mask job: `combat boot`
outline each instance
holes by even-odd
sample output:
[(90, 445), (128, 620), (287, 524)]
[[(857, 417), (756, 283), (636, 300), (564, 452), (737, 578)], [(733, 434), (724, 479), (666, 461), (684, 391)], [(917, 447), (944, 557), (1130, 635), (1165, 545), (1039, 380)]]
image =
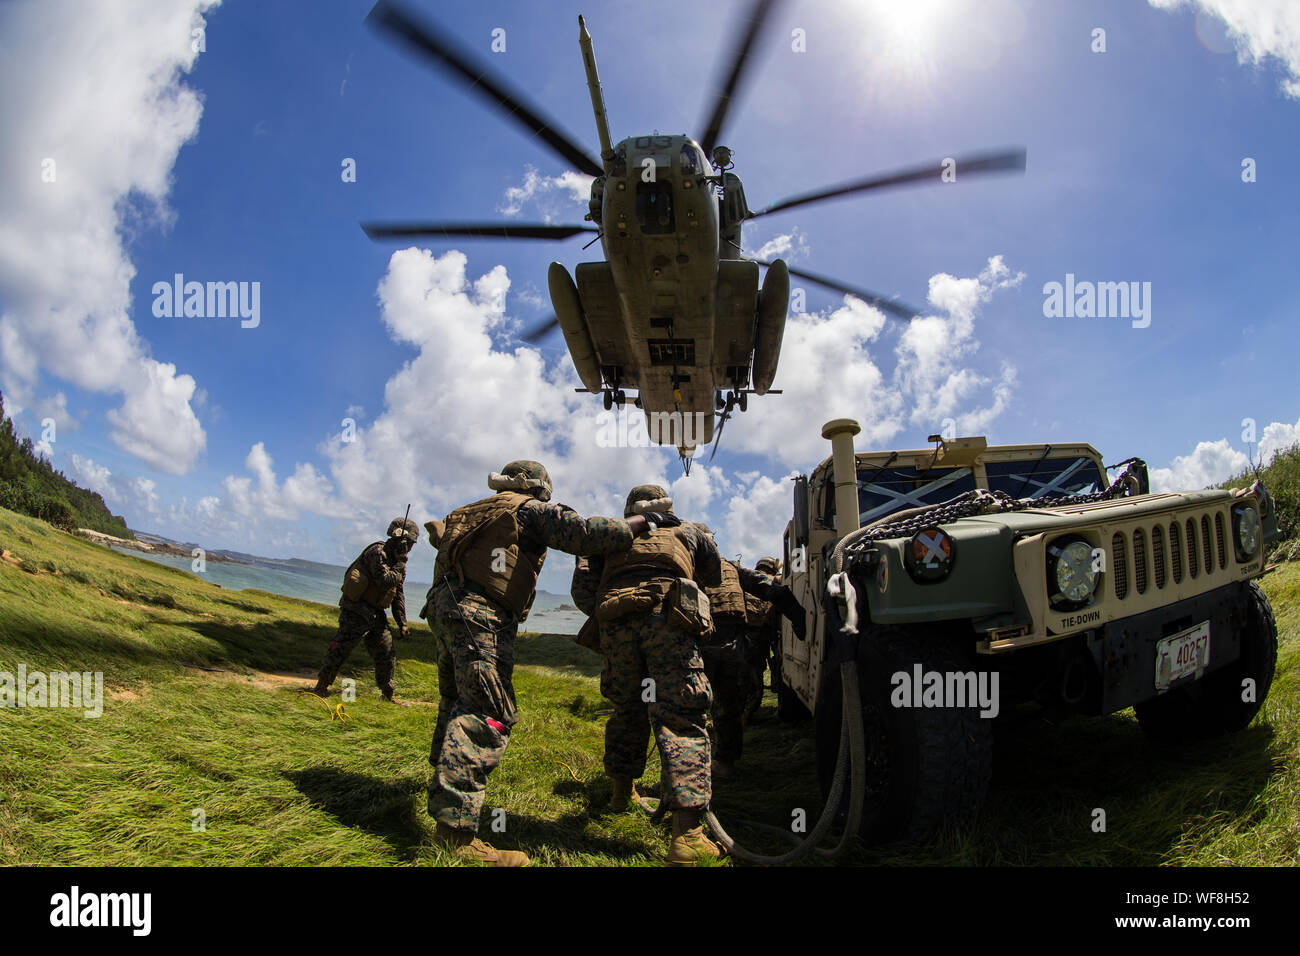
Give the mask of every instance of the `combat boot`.
[(406, 702), (394, 696), (394, 692), (390, 689), (381, 691), (383, 699), (390, 703), (400, 706), (407, 706)]
[(616, 813), (622, 813), (639, 800), (639, 796), (636, 790), (633, 778), (629, 775), (612, 775), (613, 790), (609, 805), (609, 811)]
[(440, 822), (436, 826), (435, 839), (462, 860), (499, 867), (523, 867), (529, 864), (529, 857), (522, 852), (496, 849), (476, 836), (473, 830), (454, 828)]
[(701, 821), (703, 811), (695, 810), (674, 810), (672, 816), (672, 838), (666, 861), (669, 865), (688, 866), (695, 866), (701, 857), (718, 859), (722, 856), (721, 849), (706, 836), (704, 826)]
[(329, 684), (318, 680), (317, 684), (313, 687), (303, 689), (307, 692), (314, 694), (319, 697), (324, 698), (329, 697)]

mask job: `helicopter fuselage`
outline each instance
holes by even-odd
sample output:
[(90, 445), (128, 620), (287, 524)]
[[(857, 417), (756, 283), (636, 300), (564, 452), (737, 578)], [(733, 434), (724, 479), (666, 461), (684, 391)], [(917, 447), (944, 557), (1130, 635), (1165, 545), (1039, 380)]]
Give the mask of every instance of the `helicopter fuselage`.
[[(758, 265), (750, 261), (721, 257), (728, 248), (738, 253), (743, 197), (737, 176), (715, 173), (697, 143), (687, 135), (655, 135), (626, 138), (613, 149), (606, 175), (593, 181), (589, 218), (600, 226), (605, 262), (579, 264), (575, 270), (577, 302), (571, 301), (563, 282), (553, 275), (552, 299), (586, 390), (618, 395), (624, 387), (636, 388), (654, 440), (689, 448), (711, 440), (715, 403), (721, 389), (742, 390), (749, 386), (760, 292)], [(666, 415), (681, 421), (680, 434), (662, 434)]]

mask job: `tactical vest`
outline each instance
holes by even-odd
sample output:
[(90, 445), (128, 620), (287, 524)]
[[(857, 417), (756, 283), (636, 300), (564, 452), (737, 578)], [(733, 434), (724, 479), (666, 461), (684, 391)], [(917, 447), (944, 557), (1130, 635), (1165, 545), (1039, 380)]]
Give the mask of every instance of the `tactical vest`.
[(439, 548), (441, 573), (435, 574), (435, 585), (449, 571), (455, 571), (464, 582), (472, 583), (487, 597), (508, 609), (521, 621), (525, 618), (534, 598), (537, 581), (546, 556), (546, 548), (534, 552), (521, 544), (516, 513), (525, 503), (535, 500), (532, 496), (511, 492), (501, 492), (454, 510), (447, 517)]
[[(365, 568), (363, 560), (365, 553), (377, 545), (382, 549), (384, 542), (376, 542), (365, 549), (349, 567), (346, 573), (343, 588), (344, 597), (350, 600), (355, 600), (381, 610), (389, 608), (396, 597), (397, 586), (381, 587), (381, 582), (370, 579)], [(364, 587), (358, 596), (352, 597), (357, 593), (355, 589), (363, 583)]]
[(742, 619), (746, 617), (746, 595), (741, 586), (738, 573), (735, 567), (729, 560), (721, 559), (722, 585), (705, 589), (709, 598), (711, 614), (715, 617), (721, 616)]
[(645, 535), (634, 538), (631, 550), (605, 555), (603, 572), (599, 584), (599, 592), (603, 595), (611, 586), (632, 587), (648, 583), (655, 578), (692, 578), (694, 574), (694, 559), (688, 538), (681, 527), (657, 529)]

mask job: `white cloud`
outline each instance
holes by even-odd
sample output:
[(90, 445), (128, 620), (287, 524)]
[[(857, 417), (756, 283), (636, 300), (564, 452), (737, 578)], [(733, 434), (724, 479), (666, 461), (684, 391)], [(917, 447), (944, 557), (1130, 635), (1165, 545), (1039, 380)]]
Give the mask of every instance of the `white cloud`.
[[(924, 316), (911, 320), (895, 351), (899, 359), (894, 380), (913, 400), (910, 423), (940, 432), (945, 419), (955, 419), (958, 431), (986, 431), (988, 424), (1006, 408), (1016, 381), (1016, 369), (1008, 363), (1002, 363), (997, 382), (965, 365), (965, 361), (980, 347), (974, 336), (976, 319), (981, 305), (989, 301), (997, 290), (1019, 287), (1025, 273), (1012, 274), (1000, 255), (991, 257), (978, 277), (958, 278), (945, 273), (932, 276), (929, 285), (929, 302), (949, 314), (947, 318)], [(971, 408), (971, 402), (978, 393), (989, 386), (992, 390), (992, 403), (982, 408)]]
[(0, 33), (5, 36), (6, 54), (0, 61), (0, 89), (4, 104), (0, 132), (6, 146), (0, 155), (0, 282), (5, 304), (0, 320), (0, 385), (16, 410), (32, 400), (43, 372), (90, 391), (124, 395), (122, 406), (108, 413), (113, 441), (159, 470), (178, 473), (189, 470), (205, 445), (205, 435), (191, 407), (194, 379), (153, 358), (129, 316), (129, 284), (135, 272), (123, 244), (124, 218), (142, 213), (159, 224), (169, 219), (166, 202), (177, 152), (196, 133), (202, 109), (198, 95), (180, 82), (198, 57), (191, 47), (191, 30), (215, 0), (132, 0), (110, 5), (44, 0), (0, 7)]
[(725, 539), (727, 556), (742, 553), (745, 565), (752, 567), (763, 556), (781, 556), (783, 530), (791, 517), (793, 488), (788, 476), (776, 478), (752, 474), (739, 479), (739, 488), (729, 501), (723, 524), (725, 535), (719, 535), (720, 546)]
[(1003, 362), (996, 377), (980, 374), (967, 363), (980, 345), (974, 334), (980, 309), (1000, 290), (1017, 287), (1025, 274), (1012, 274), (1000, 256), (994, 256), (977, 277), (960, 278), (940, 273), (930, 281), (930, 302), (948, 315), (920, 316), (905, 324), (894, 351), (896, 362), (890, 374), (880, 368), (880, 338), (891, 322), (882, 311), (851, 297), (831, 313), (791, 314), (787, 321), (776, 383), (784, 394), (770, 397), (751, 396), (750, 407), (725, 440), (731, 448), (760, 454), (786, 467), (805, 467), (827, 454), (819, 426), (834, 417), (853, 417), (863, 426), (858, 447), (885, 447), (908, 423), (939, 432), (946, 417), (956, 419), (958, 431), (983, 431), (1009, 405), (1016, 381), (1016, 368)]
[(225, 492), (222, 503), (239, 515), (296, 521), (302, 511), (328, 516), (343, 517), (347, 511), (333, 496), (333, 489), (328, 479), (322, 475), (309, 463), (299, 463), (292, 475), (281, 484), (277, 480), (271, 457), (259, 441), (250, 450), (244, 464), (252, 476), (227, 476), (223, 485)]
[(108, 467), (74, 453), (68, 459), (69, 476), (78, 485), (100, 494), (112, 511), (125, 513), (134, 521), (147, 517), (151, 518), (162, 514), (160, 499), (154, 480), (136, 476), (114, 475)]
[(1235, 44), (1239, 61), (1258, 65), (1270, 58), (1278, 60), (1287, 75), (1280, 85), (1288, 97), (1300, 99), (1300, 5), (1293, 0), (1148, 0), (1153, 7), (1169, 10), (1190, 6), (1215, 16), (1226, 25), (1229, 37)]
[(566, 202), (585, 205), (589, 202), (591, 185), (595, 177), (570, 170), (553, 177), (549, 177), (539, 174), (535, 167), (528, 165), (525, 169), (524, 182), (520, 185), (507, 188), (498, 211), (508, 216), (518, 216), (526, 205), (531, 204), (538, 209), (545, 222), (552, 222)]
[[(778, 235), (763, 243), (756, 252), (750, 254), (755, 258), (762, 260), (769, 261), (778, 257), (784, 257), (787, 261), (807, 256), (810, 250), (806, 238), (797, 226), (788, 233)], [(800, 281), (796, 278), (791, 279), (794, 284)]]
[(1206, 441), (1199, 442), (1193, 452), (1185, 456), (1176, 457), (1168, 468), (1151, 469), (1149, 475), (1153, 491), (1166, 492), (1200, 490), (1219, 483), (1244, 470), (1250, 463), (1245, 453), (1231, 447), (1225, 437), (1214, 442)]
[(1277, 452), (1284, 450), (1300, 442), (1300, 420), (1293, 425), (1277, 422), (1267, 425), (1260, 437), (1258, 454), (1262, 463), (1266, 465), (1270, 463)]
[(1199, 442), (1190, 454), (1174, 458), (1169, 467), (1150, 469), (1152, 491), (1171, 492), (1175, 491), (1198, 490), (1219, 484), (1256, 464), (1267, 466), (1276, 454), (1300, 442), (1300, 420), (1293, 424), (1274, 422), (1266, 425), (1260, 435), (1257, 450), (1246, 444), (1247, 451), (1234, 448), (1227, 438)]

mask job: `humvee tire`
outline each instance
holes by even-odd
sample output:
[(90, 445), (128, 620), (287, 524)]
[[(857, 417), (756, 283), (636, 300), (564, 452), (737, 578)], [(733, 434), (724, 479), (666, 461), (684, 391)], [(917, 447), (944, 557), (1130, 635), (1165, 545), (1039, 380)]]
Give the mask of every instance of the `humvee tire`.
[[(891, 676), (898, 671), (909, 672), (919, 662), (924, 672), (974, 671), (976, 662), (962, 655), (955, 645), (957, 639), (930, 632), (894, 627), (873, 627), (858, 639), (858, 667), (867, 752), (867, 791), (860, 828), (861, 839), (870, 844), (930, 835), (946, 822), (960, 825), (974, 820), (984, 802), (992, 772), (992, 721), (979, 717), (978, 708), (898, 708), (891, 705)], [(830, 792), (842, 720), (842, 702), (838, 670), (827, 671), (815, 715), (817, 768), (824, 797)], [(847, 795), (840, 812), (847, 812)]]
[[(1134, 707), (1141, 728), (1152, 741), (1162, 744), (1179, 744), (1245, 728), (1258, 712), (1268, 692), (1275, 672), (1277, 653), (1277, 635), (1275, 618), (1268, 599), (1255, 581), (1250, 580), (1246, 624), (1240, 635), (1241, 651), (1237, 660), (1202, 679)], [(1255, 680), (1254, 699), (1248, 702), (1242, 700), (1243, 682), (1248, 678)]]
[(796, 725), (805, 722), (813, 716), (793, 689), (783, 681), (778, 681), (776, 691), (778, 700), (777, 713), (778, 720), (783, 724)]

